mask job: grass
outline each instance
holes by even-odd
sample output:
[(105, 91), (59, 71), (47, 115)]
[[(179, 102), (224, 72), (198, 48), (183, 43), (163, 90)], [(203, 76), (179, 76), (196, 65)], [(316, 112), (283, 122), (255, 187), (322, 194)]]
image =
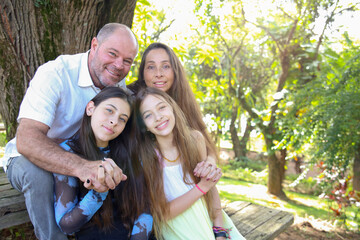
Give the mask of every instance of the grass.
[(222, 202), (244, 201), (253, 203), (272, 208), (277, 208), (286, 211), (291, 212), (296, 216), (302, 218), (306, 218), (319, 219), (328, 222), (334, 226), (343, 227), (355, 231), (359, 231), (360, 219), (355, 214), (360, 210), (354, 206), (346, 208), (346, 221), (343, 219), (335, 217), (332, 210), (328, 207), (332, 204), (327, 200), (321, 199), (317, 196), (285, 190), (284, 191), (289, 200), (281, 200), (266, 193), (267, 189), (265, 185), (242, 180), (233, 177), (229, 177), (230, 173), (224, 172), (225, 177), (222, 177), (217, 186), (219, 190)]

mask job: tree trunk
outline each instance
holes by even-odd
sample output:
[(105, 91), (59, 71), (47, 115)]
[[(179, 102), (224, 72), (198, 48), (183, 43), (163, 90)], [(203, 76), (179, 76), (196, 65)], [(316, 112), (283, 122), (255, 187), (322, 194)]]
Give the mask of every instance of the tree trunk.
[(286, 198), (286, 196), (282, 188), (282, 184), (284, 173), (284, 165), (281, 164), (281, 160), (279, 160), (276, 156), (275, 152), (271, 150), (273, 146), (272, 141), (271, 139), (265, 137), (266, 147), (267, 145), (268, 159), (268, 183), (267, 187), (268, 189), (268, 193), (272, 194), (280, 198)]
[(360, 193), (360, 145), (359, 145), (356, 150), (355, 155), (353, 166), (353, 190), (359, 191)]
[(61, 54), (71, 54), (83, 52), (89, 49), (91, 40), (102, 26), (109, 22), (118, 22), (123, 23), (131, 27), (136, 4), (136, 0), (99, 0), (95, 1), (77, 0), (51, 0), (45, 1), (23, 0), (1, 0), (0, 5), (0, 86), (3, 91), (0, 98), (0, 112), (6, 129), (7, 139), (9, 140), (15, 136), (17, 124), (16, 118), (19, 110), (19, 107), (29, 82), (33, 76), (36, 70), (41, 64), (54, 59)]
[(235, 157), (236, 161), (240, 161), (241, 157), (245, 156), (245, 154), (244, 150), (240, 145), (240, 141), (239, 139), (236, 125), (235, 125), (238, 118), (238, 107), (234, 105), (233, 107), (232, 105), (232, 112), (231, 117), (230, 130), (231, 138), (233, 146), (234, 154), (235, 152)]

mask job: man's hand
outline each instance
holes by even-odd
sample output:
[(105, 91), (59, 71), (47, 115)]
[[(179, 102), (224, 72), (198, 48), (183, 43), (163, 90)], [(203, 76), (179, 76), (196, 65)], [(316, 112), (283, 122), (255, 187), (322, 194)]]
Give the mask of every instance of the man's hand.
[(89, 189), (93, 189), (98, 192), (104, 192), (110, 189), (114, 189), (121, 181), (126, 181), (127, 177), (122, 171), (115, 163), (112, 159), (106, 158), (102, 161), (89, 161), (91, 171), (90, 175), (86, 180), (82, 180), (84, 183), (84, 187)]

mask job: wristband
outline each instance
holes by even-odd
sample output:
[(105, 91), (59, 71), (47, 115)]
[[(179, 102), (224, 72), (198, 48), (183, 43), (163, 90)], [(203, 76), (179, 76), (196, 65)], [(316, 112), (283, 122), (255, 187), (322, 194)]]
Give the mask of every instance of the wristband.
[(207, 193), (205, 192), (196, 184), (195, 183), (196, 188), (202, 193), (205, 195)]
[(231, 239), (229, 232), (232, 230), (230, 229), (226, 229), (222, 227), (214, 226), (213, 225), (213, 230), (215, 238), (220, 237), (224, 237), (230, 239)]

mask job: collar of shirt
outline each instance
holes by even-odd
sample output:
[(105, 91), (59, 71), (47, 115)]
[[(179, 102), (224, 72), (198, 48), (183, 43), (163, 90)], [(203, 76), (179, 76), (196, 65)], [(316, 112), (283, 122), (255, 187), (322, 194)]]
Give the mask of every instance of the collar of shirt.
[[(81, 63), (81, 67), (79, 75), (78, 84), (81, 87), (88, 87), (92, 86), (98, 93), (100, 90), (100, 89), (96, 87), (93, 83), (89, 70), (88, 65), (88, 57), (90, 50), (89, 50), (82, 56)], [(126, 89), (126, 87), (125, 78), (120, 81), (120, 82), (115, 85), (117, 86)]]
[(81, 87), (88, 87), (93, 85), (93, 82), (91, 78), (88, 66), (88, 57), (90, 49), (82, 56), (81, 61), (81, 67), (79, 75), (78, 84)]

